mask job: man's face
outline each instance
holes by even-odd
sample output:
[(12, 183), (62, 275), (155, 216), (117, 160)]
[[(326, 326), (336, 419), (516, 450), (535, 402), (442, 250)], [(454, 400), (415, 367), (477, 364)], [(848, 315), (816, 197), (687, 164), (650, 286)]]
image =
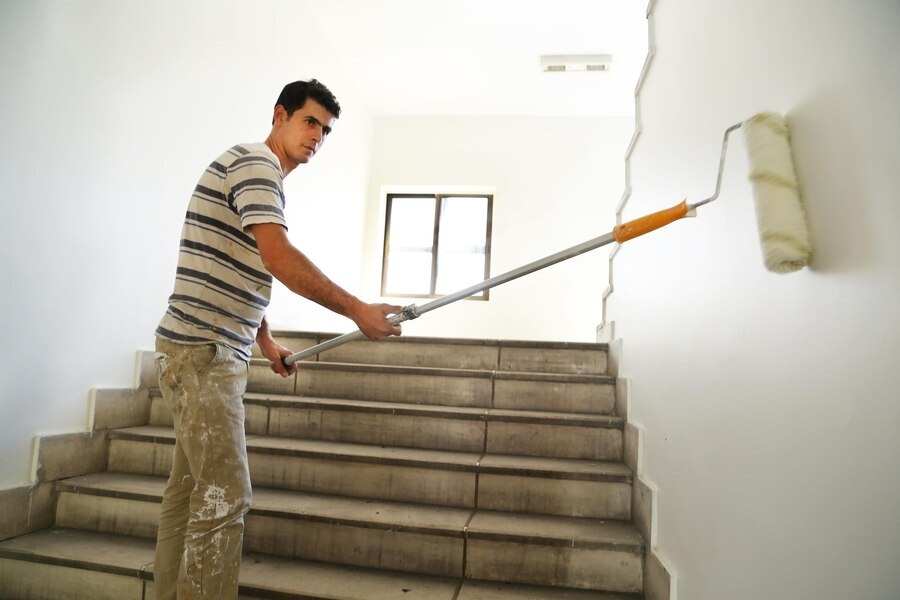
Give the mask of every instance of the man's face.
[(330, 112), (313, 99), (308, 98), (303, 107), (299, 108), (289, 117), (283, 107), (277, 107), (275, 115), (276, 137), (286, 159), (290, 162), (292, 168), (300, 164), (307, 163), (318, 150), (332, 128), (335, 118)]

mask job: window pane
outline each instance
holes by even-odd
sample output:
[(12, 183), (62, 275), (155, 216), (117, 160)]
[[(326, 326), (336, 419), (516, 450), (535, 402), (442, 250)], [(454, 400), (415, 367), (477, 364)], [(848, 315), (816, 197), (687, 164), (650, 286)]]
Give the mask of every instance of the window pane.
[(392, 200), (389, 228), (390, 234), (390, 251), (406, 251), (431, 252), (433, 243), (435, 201), (433, 197), (400, 198), (395, 196)]
[(391, 252), (387, 269), (387, 275), (385, 287), (385, 294), (403, 294), (428, 295), (431, 291), (431, 274), (432, 260), (430, 252)]
[(486, 197), (446, 197), (442, 199), (440, 228), (438, 248), (438, 267), (436, 293), (447, 294), (480, 282), (484, 279), (485, 269), (485, 243), (488, 201)]
[(434, 197), (394, 197), (391, 201), (387, 273), (385, 284), (385, 293), (410, 294), (431, 294), (431, 277), (435, 203)]

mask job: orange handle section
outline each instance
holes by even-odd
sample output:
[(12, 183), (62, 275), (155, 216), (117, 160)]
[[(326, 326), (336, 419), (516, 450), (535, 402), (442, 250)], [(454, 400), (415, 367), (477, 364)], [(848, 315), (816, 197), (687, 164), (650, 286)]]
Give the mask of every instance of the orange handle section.
[(686, 216), (689, 210), (686, 200), (679, 204), (670, 208), (659, 211), (614, 227), (613, 233), (615, 240), (620, 243), (627, 241), (660, 228)]

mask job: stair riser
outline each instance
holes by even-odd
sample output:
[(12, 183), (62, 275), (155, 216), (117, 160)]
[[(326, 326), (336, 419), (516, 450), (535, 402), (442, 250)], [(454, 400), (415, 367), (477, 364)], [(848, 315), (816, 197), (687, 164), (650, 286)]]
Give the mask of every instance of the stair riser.
[(336, 441), (341, 442), (469, 452), (480, 452), (484, 449), (485, 425), (483, 420), (442, 418), (384, 413), (356, 412), (341, 410), (325, 410), (313, 408), (284, 408), (272, 407), (269, 412), (269, 435), (302, 439)]
[(631, 516), (631, 485), (626, 483), (594, 481), (566, 480), (481, 473), (478, 482), (478, 508), (488, 510), (619, 520), (629, 520)]
[[(249, 514), (245, 518), (243, 550), (247, 552), (258, 552), (278, 556), (423, 574), (462, 577), (463, 540), (461, 532), (431, 533), (399, 531), (268, 515)], [(159, 500), (140, 500), (80, 494), (66, 492), (61, 494), (58, 512), (58, 526), (152, 539), (156, 539), (160, 510)]]
[[(329, 459), (316, 457), (251, 453), (249, 457), (252, 484), (257, 486), (325, 494), (458, 507), (473, 507), (475, 496), (475, 473), (471, 471), (445, 470)], [(173, 446), (169, 444), (148, 443), (129, 440), (111, 440), (109, 471), (114, 471), (167, 477), (171, 469)]]
[[(618, 461), (622, 460), (623, 435), (621, 429), (590, 426), (560, 426), (543, 423), (504, 422), (491, 418), (486, 424), (484, 417), (463, 419), (341, 409), (294, 407), (270, 407), (245, 401), (245, 428), (248, 435), (271, 435), (281, 437), (428, 449), (515, 455)], [(152, 405), (150, 425), (172, 427), (172, 415), (161, 398), (155, 397)]]
[(282, 378), (263, 365), (251, 365), (248, 391), (260, 393), (432, 405), (603, 414), (615, 414), (615, 385), (611, 382), (584, 382), (542, 381), (501, 378), (493, 380), (486, 374), (459, 376), (383, 372), (349, 371), (340, 369), (302, 368), (296, 374), (296, 385), (293, 377)]
[[(442, 343), (421, 343), (404, 341), (400, 343), (352, 342), (320, 354), (317, 360), (327, 362), (444, 368), (578, 374), (605, 374), (607, 367), (606, 352), (596, 349), (558, 348), (553, 349), (501, 346), (490, 344), (485, 345)], [(297, 338), (277, 337), (279, 343), (297, 352), (313, 345), (311, 341)]]
[(466, 377), (430, 375), (398, 374), (386, 372), (353, 372), (322, 370), (301, 370), (297, 374), (297, 395), (417, 404), (488, 408), (491, 404), (492, 382), (489, 377)]
[(58, 499), (56, 526), (61, 527), (127, 535), (148, 539), (156, 539), (161, 505), (157, 502), (144, 501), (66, 492), (60, 494)]
[(144, 600), (144, 582), (135, 576), (121, 575), (33, 562), (20, 561), (0, 558), (0, 598), (23, 600)]
[(558, 586), (619, 592), (640, 592), (642, 588), (642, 559), (640, 555), (629, 552), (606, 549), (576, 548), (549, 545), (527, 544), (506, 541), (469, 539), (467, 551), (467, 578), (553, 586)]
[(414, 573), (457, 577), (462, 576), (463, 540), (461, 536), (454, 536), (366, 528), (250, 515), (246, 520), (245, 546), (246, 550), (290, 558), (300, 558), (355, 566), (377, 568)]
[(564, 383), (498, 379), (495, 383), (493, 407), (500, 409), (546, 411), (611, 415), (615, 413), (615, 386), (611, 383)]
[(445, 418), (383, 413), (356, 412), (344, 410), (325, 410), (313, 408), (274, 408), (269, 411), (269, 435), (284, 437), (442, 450), (533, 456), (619, 461), (622, 457), (622, 431), (618, 429), (574, 426), (556, 426), (539, 423), (524, 423)]
[[(630, 518), (631, 496), (630, 484), (604, 481), (587, 481), (535, 476), (521, 476), (453, 470), (338, 460), (315, 457), (256, 453), (250, 452), (249, 460), (253, 486), (314, 493), (475, 509), (477, 492), (477, 507), (482, 509), (515, 511), (562, 516), (580, 516), (621, 520)], [(125, 440), (112, 440), (110, 447), (110, 471), (167, 477), (171, 469), (172, 445)]]
[[(248, 403), (244, 403), (245, 417), (244, 423), (246, 435), (265, 435), (268, 427), (268, 408), (264, 406)], [(174, 421), (172, 412), (161, 397), (157, 396), (152, 399), (150, 410), (149, 424), (157, 426), (173, 427)]]
[(543, 423), (526, 423), (491, 421), (487, 425), (486, 452), (490, 454), (503, 454), (558, 458), (586, 459), (612, 461), (621, 461), (623, 450), (623, 434), (622, 429), (580, 426), (560, 426)]
[(381, 364), (386, 365), (460, 369), (497, 370), (499, 350), (496, 346), (485, 346), (446, 344), (412, 343), (391, 343), (381, 344), (377, 343), (357, 342), (343, 345), (320, 355), (319, 361), (360, 364)]
[(509, 348), (505, 347), (501, 349), (499, 370), (504, 371), (601, 375), (607, 373), (607, 353), (596, 350), (562, 349), (520, 348)]
[(444, 470), (421, 467), (335, 460), (314, 457), (250, 454), (251, 479), (254, 485), (263, 487), (294, 490), (323, 494), (466, 508), (474, 507), (476, 477), (473, 471)]

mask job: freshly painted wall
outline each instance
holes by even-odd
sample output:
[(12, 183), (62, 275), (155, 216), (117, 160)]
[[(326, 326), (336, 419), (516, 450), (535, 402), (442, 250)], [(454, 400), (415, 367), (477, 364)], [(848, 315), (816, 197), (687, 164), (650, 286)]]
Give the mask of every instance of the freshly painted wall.
[[(379, 294), (384, 234), (385, 191), (492, 189), (494, 194), (491, 269), (492, 277), (609, 232), (615, 224), (614, 208), (622, 193), (624, 177), (622, 159), (633, 129), (633, 118), (469, 117), (397, 118), (375, 119), (364, 284), (371, 296)], [(600, 298), (607, 275), (607, 253), (597, 250), (493, 289), (488, 302), (464, 300), (437, 310), (403, 326), (407, 335), (550, 340), (593, 341), (600, 318)], [(424, 305), (428, 299), (398, 298), (396, 303)]]
[(609, 303), (616, 336), (624, 341), (621, 372), (632, 380), (631, 419), (644, 428), (642, 476), (658, 487), (658, 551), (678, 575), (677, 597), (688, 600), (835, 599), (896, 600), (900, 595), (900, 434), (900, 400), (896, 375), (900, 354), (900, 116), (900, 68), (900, 3), (895, 1), (659, 0), (653, 10), (657, 52), (641, 97), (643, 132), (633, 159), (634, 196), (625, 210), (626, 219), (672, 204), (685, 196), (695, 201), (712, 194), (724, 128), (765, 109), (784, 113), (793, 135), (794, 156), (815, 249), (811, 268), (787, 276), (768, 273), (762, 265), (745, 153), (740, 137), (730, 147), (721, 197), (697, 216), (624, 246), (615, 263), (615, 291)]
[[(87, 424), (88, 389), (98, 386), (130, 387), (137, 348), (152, 348), (154, 330), (172, 286), (182, 215), (201, 170), (224, 149), (238, 142), (262, 141), (269, 132), (273, 104), (283, 84), (296, 79), (319, 77), (339, 95), (346, 113), (320, 156), (286, 180), (292, 239), (303, 249), (317, 248), (313, 258), (348, 286), (357, 286), (361, 267), (357, 242), (330, 253), (325, 246), (328, 228), (345, 227), (350, 240), (361, 239), (366, 195), (371, 118), (341, 69), (328, 59), (331, 52), (295, 2), (268, 2), (269, 13), (254, 4), (234, 1), (144, 2), (15, 0), (0, 2), (0, 132), (0, 176), (5, 227), (0, 266), (3, 282), (0, 300), (8, 334), (0, 356), (0, 457), (0, 489), (28, 482), (31, 441), (34, 435), (83, 430)], [(278, 290), (270, 316), (275, 325), (311, 326), (309, 303)], [(279, 56), (296, 56), (290, 63), (272, 60)]]

